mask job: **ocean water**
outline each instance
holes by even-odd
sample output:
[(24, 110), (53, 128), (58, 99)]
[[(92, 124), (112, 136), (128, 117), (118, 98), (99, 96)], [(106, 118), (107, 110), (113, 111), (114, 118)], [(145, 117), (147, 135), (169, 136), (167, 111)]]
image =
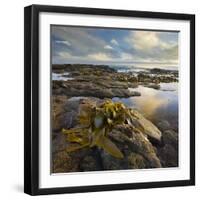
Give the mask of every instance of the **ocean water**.
[(130, 72), (137, 73), (142, 71), (144, 72), (148, 72), (149, 70), (150, 69), (157, 68), (171, 70), (178, 70), (178, 65), (176, 64), (168, 64), (152, 63), (136, 63), (132, 64), (116, 64), (108, 65), (112, 68), (118, 71), (118, 72), (122, 72), (126, 73)]

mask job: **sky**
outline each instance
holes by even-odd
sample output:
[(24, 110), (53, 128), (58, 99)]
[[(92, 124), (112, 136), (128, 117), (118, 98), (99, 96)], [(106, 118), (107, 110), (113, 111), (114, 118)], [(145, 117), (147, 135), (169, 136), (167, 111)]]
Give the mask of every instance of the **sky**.
[(51, 29), (52, 61), (53, 64), (82, 63), (94, 64), (133, 63), (167, 63), (178, 64), (178, 32), (163, 32), (143, 30), (125, 29), (103, 28), (81, 27), (59, 26), (52, 26)]

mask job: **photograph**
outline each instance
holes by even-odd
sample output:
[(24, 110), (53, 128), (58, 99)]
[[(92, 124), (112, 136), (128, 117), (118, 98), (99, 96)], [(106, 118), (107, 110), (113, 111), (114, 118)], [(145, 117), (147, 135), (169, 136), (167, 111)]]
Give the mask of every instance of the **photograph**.
[(177, 13), (153, 12), (133, 10), (122, 10), (42, 5), (31, 5), (25, 8), (24, 35), (25, 50), (24, 55), (24, 112), (24, 118), (26, 122), (24, 128), (24, 192), (31, 195), (55, 194), (156, 188), (195, 185), (195, 18), (195, 14)]
[(52, 174), (67, 173), (80, 173), (113, 170), (139, 170), (159, 168), (179, 168), (179, 67), (180, 63), (179, 54), (179, 30), (162, 30), (112, 27), (79, 26), (51, 24), (50, 29), (50, 76), (51, 88), (50, 103), (51, 137), (50, 166)]

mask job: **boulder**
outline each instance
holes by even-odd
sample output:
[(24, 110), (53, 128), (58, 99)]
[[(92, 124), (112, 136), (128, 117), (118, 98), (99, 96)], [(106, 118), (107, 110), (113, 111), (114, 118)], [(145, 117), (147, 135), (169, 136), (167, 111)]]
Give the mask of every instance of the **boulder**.
[[(91, 153), (91, 149), (81, 149), (78, 151), (73, 152), (69, 153), (66, 149), (62, 149), (60, 146), (60, 150), (52, 153), (52, 173), (76, 172), (85, 171), (95, 171), (99, 169), (97, 167), (96, 169), (95, 159), (92, 160), (93, 163), (87, 163), (87, 167), (85, 163), (87, 160), (86, 160), (84, 161), (85, 158), (89, 157)], [(91, 158), (90, 160), (88, 159), (88, 161), (90, 161), (91, 162)], [(85, 169), (83, 167), (84, 165)], [(81, 165), (82, 162), (82, 167)]]
[(160, 121), (158, 124), (157, 122), (157, 126), (161, 131), (165, 131), (170, 129), (171, 128), (170, 124), (167, 120), (164, 120)]
[(157, 150), (157, 154), (161, 162), (163, 167), (178, 167), (178, 151), (170, 144), (165, 144), (162, 148), (158, 148)]
[(171, 130), (165, 130), (162, 134), (162, 140), (163, 146), (158, 146), (157, 149), (157, 154), (161, 162), (163, 167), (178, 167), (178, 135), (176, 131), (169, 129)]
[(141, 93), (137, 91), (131, 91), (130, 94), (131, 92), (131, 96), (141, 96)]
[(118, 159), (112, 156), (103, 150), (100, 151), (103, 165), (103, 168), (107, 170), (133, 169), (150, 168), (157, 168), (161, 167), (161, 165), (160, 161), (157, 156), (153, 146), (143, 133), (136, 129), (134, 131), (131, 126), (127, 125), (121, 125), (123, 126), (118, 126), (110, 133), (109, 134), (110, 139), (114, 142), (124, 155), (125, 155), (123, 159)]
[(131, 153), (130, 154), (128, 157), (128, 164), (130, 169), (144, 169), (146, 166), (146, 162), (147, 162), (143, 156), (137, 153), (133, 153), (135, 152)]
[(163, 132), (162, 135), (162, 139), (164, 144), (168, 144), (172, 145), (175, 149), (178, 149), (178, 135), (175, 131), (171, 130), (167, 130)]
[(97, 171), (101, 169), (101, 168), (97, 160), (94, 156), (90, 155), (88, 155), (82, 159), (80, 163), (80, 171)]
[(77, 122), (77, 118), (79, 101), (68, 101), (66, 96), (59, 96), (55, 95), (57, 96), (53, 96), (52, 101), (53, 105), (52, 103), (52, 128), (54, 132), (59, 131), (63, 128), (72, 128)]
[(144, 87), (146, 87), (158, 90), (160, 89), (160, 85), (158, 84), (145, 84)]

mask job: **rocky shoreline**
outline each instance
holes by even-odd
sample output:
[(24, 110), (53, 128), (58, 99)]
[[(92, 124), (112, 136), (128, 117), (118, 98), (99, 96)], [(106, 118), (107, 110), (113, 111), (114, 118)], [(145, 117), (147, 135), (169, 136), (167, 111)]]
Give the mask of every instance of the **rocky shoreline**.
[(67, 73), (72, 79), (66, 81), (60, 80), (53, 80), (53, 95), (66, 95), (71, 97), (76, 96), (82, 96), (103, 98), (122, 97), (140, 96), (140, 92), (130, 91), (129, 88), (135, 88), (139, 86), (137, 85), (142, 85), (146, 87), (150, 87), (156, 89), (160, 89), (159, 83), (163, 83), (178, 82), (178, 76), (177, 71), (164, 70), (158, 69), (153, 69), (148, 72), (142, 72), (137, 74), (127, 73), (121, 73), (107, 66), (101, 65), (75, 65), (70, 64), (66, 65), (53, 65), (52, 72), (58, 74)]
[[(70, 152), (66, 151), (71, 142), (66, 140), (66, 135), (62, 134), (62, 129), (70, 129), (78, 126), (78, 117), (83, 106), (96, 106), (105, 102), (105, 101), (114, 97), (125, 97), (138, 96), (143, 95), (138, 92), (129, 91), (129, 88), (136, 88), (140, 85), (158, 90), (160, 89), (160, 83), (178, 82), (178, 75), (177, 71), (153, 69), (148, 72), (131, 73), (120, 73), (110, 67), (103, 65), (99, 66), (95, 65), (78, 65), (68, 64), (66, 65), (53, 65), (52, 72), (56, 74), (66, 74), (65, 76), (71, 78), (68, 80), (53, 80), (52, 87), (52, 173), (73, 172), (110, 170), (131, 169), (156, 168), (167, 167), (178, 167), (178, 137), (177, 130), (172, 129), (168, 121), (161, 120), (156, 124), (154, 124), (143, 116), (143, 115), (134, 109), (131, 110), (137, 116), (135, 120), (130, 123), (124, 123), (115, 127), (108, 134), (109, 139), (116, 144), (116, 145), (124, 155), (123, 159), (115, 158), (103, 149), (96, 146), (89, 148), (83, 148), (77, 151)], [(70, 98), (72, 97), (81, 97), (79, 98)]]

